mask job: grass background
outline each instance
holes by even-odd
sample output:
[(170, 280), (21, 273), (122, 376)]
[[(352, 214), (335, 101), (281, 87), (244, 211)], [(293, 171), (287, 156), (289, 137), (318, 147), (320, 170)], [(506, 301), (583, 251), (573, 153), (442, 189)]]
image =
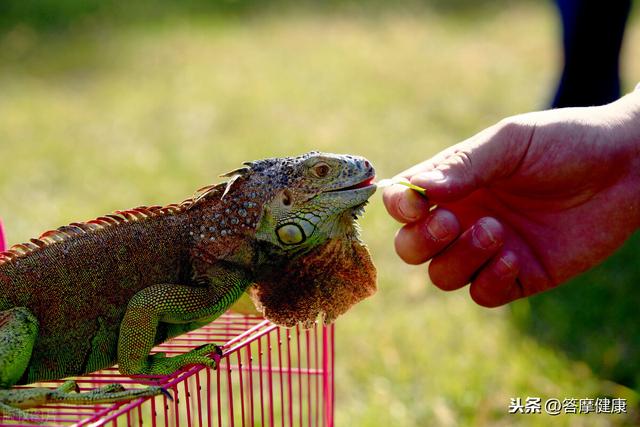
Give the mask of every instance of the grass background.
[[(121, 208), (178, 201), (248, 159), (301, 153), (313, 149), (366, 155), (376, 166), (380, 177), (388, 177), (509, 115), (546, 107), (550, 99), (560, 63), (558, 19), (552, 4), (533, 2), (394, 2), (394, 7), (381, 2), (202, 2), (76, 2), (7, 1), (0, 5), (0, 210), (11, 243), (21, 242), (47, 229)], [(636, 424), (638, 417), (588, 414), (579, 416), (507, 415), (510, 397), (592, 398), (604, 395), (627, 398), (631, 406), (638, 404), (639, 304), (637, 256), (640, 240), (634, 237), (620, 254), (572, 284), (542, 296), (494, 310), (475, 306), (464, 290), (444, 294), (430, 285), (424, 267), (405, 266), (394, 254), (392, 241), (397, 225), (385, 213), (379, 196), (374, 197), (362, 222), (364, 239), (369, 245), (380, 274), (378, 294), (352, 310), (337, 322), (337, 426), (494, 426), (599, 426)], [(637, 7), (626, 40), (623, 69), (629, 91), (640, 74), (640, 36)]]

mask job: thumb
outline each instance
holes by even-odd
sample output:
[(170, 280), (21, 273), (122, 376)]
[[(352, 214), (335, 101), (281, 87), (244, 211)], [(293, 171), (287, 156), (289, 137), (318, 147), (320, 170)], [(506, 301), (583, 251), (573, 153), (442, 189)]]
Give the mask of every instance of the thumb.
[(529, 124), (510, 121), (505, 121), (486, 129), (467, 140), (451, 147), (437, 155), (427, 163), (432, 165), (432, 169), (417, 173), (410, 178), (410, 182), (426, 189), (427, 198), (435, 203), (442, 202), (450, 202), (463, 198), (478, 189), (489, 185), (498, 180), (506, 178), (517, 170), (530, 145), (535, 127)]

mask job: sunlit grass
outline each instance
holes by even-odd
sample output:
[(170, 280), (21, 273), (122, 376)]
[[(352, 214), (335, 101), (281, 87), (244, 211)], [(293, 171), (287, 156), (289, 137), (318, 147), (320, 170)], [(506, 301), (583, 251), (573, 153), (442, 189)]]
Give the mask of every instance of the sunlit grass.
[[(22, 241), (49, 228), (131, 206), (178, 201), (248, 159), (295, 154), (313, 149), (366, 155), (376, 166), (381, 177), (387, 177), (509, 115), (546, 107), (558, 69), (556, 16), (550, 6), (533, 3), (471, 16), (439, 15), (424, 9), (346, 15), (289, 11), (229, 21), (213, 17), (79, 31), (61, 35), (43, 35), (20, 26), (0, 39), (0, 217), (4, 218), (11, 243)], [(464, 290), (447, 295), (430, 287), (424, 268), (404, 266), (394, 254), (392, 240), (397, 226), (385, 213), (379, 197), (374, 198), (362, 223), (364, 239), (369, 245), (380, 273), (379, 293), (340, 319), (337, 325), (337, 426), (510, 425), (549, 425), (549, 416), (511, 416), (506, 413), (510, 397), (585, 398), (610, 393), (609, 386), (594, 376), (588, 368), (516, 331), (506, 309), (488, 310), (475, 306)], [(620, 416), (553, 417), (554, 425), (607, 425), (623, 422)], [(640, 76), (640, 57), (628, 55), (624, 66), (628, 76)], [(627, 45), (640, 46), (640, 32), (633, 26)]]

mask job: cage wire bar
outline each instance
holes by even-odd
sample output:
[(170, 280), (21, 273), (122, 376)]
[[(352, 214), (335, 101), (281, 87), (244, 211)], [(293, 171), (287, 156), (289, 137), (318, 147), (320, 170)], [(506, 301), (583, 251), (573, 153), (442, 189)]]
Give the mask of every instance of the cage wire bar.
[[(47, 405), (29, 410), (30, 414), (36, 414), (44, 425), (61, 426), (107, 426), (111, 427), (134, 426), (172, 426), (243, 427), (266, 426), (275, 427), (314, 426), (333, 427), (334, 405), (334, 326), (317, 325), (307, 330), (297, 327), (289, 329), (281, 328), (260, 317), (228, 312), (207, 326), (173, 339), (155, 348), (153, 352), (165, 352), (167, 356), (179, 354), (206, 343), (215, 342), (222, 346), (223, 355), (217, 370), (195, 365), (183, 369), (169, 376), (121, 376), (114, 367), (75, 379), (83, 392), (112, 383), (119, 383), (130, 389), (153, 385), (163, 386), (173, 397), (173, 401), (162, 395), (113, 404), (92, 405)], [(33, 426), (33, 423), (2, 417), (0, 423), (4, 426)], [(58, 387), (63, 381), (39, 383), (38, 386)]]

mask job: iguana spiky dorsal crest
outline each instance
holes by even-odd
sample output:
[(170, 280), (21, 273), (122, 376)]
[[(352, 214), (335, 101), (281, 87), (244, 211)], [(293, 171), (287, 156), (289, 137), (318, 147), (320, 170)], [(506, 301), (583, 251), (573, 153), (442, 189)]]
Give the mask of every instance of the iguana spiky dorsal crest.
[[(0, 253), (0, 264), (20, 258), (26, 255), (54, 244), (62, 243), (81, 235), (96, 232), (119, 224), (142, 220), (163, 215), (171, 215), (191, 210), (196, 206), (206, 205), (209, 201), (221, 208), (220, 201), (229, 191), (250, 175), (255, 166), (259, 171), (272, 164), (271, 159), (267, 160), (245, 163), (245, 166), (220, 176), (228, 179), (224, 182), (203, 187), (197, 190), (193, 196), (178, 204), (172, 204), (164, 206), (142, 206), (127, 210), (122, 210), (84, 222), (76, 222), (42, 233), (38, 238), (34, 238), (27, 242), (13, 245), (6, 251)], [(250, 192), (244, 197), (248, 200), (253, 193), (253, 201), (243, 203), (255, 208), (262, 207), (262, 202), (258, 203), (256, 193)], [(219, 243), (213, 246), (225, 246), (225, 241), (230, 240), (234, 230), (227, 225), (225, 233), (230, 239), (219, 239)], [(203, 230), (194, 234), (195, 241), (201, 243), (205, 234)], [(235, 197), (236, 201), (228, 199), (227, 204), (236, 205), (241, 197)], [(227, 251), (217, 251), (210, 247), (209, 251), (216, 255)], [(253, 222), (241, 224), (245, 226), (255, 223), (257, 213), (254, 212)], [(207, 240), (215, 236), (210, 233), (206, 233)], [(206, 227), (207, 231), (213, 228), (213, 223)], [(221, 213), (217, 213), (218, 218), (224, 214), (224, 208)], [(229, 245), (227, 241), (226, 245), (230, 250), (234, 245)], [(240, 213), (245, 212), (240, 205)]]
[(88, 233), (93, 233), (112, 226), (127, 222), (142, 220), (146, 218), (164, 214), (174, 213), (181, 210), (180, 205), (173, 204), (164, 207), (158, 206), (153, 206), (149, 207), (143, 206), (134, 209), (122, 211), (118, 211), (86, 222), (75, 222), (68, 225), (62, 226), (57, 229), (44, 232), (37, 238), (33, 238), (28, 242), (12, 245), (7, 252), (0, 252), (0, 264), (26, 255), (30, 253), (47, 247), (54, 244), (65, 242), (78, 236)]
[(121, 210), (84, 222), (75, 222), (43, 233), (37, 238), (33, 238), (28, 242), (13, 245), (6, 251), (0, 253), (0, 264), (14, 260), (54, 244), (62, 243), (81, 235), (98, 232), (104, 229), (125, 223), (144, 220), (148, 218), (179, 213), (191, 208), (206, 196), (222, 188), (224, 184), (206, 186), (198, 190), (194, 196), (185, 200), (179, 204), (144, 206), (126, 210)]

